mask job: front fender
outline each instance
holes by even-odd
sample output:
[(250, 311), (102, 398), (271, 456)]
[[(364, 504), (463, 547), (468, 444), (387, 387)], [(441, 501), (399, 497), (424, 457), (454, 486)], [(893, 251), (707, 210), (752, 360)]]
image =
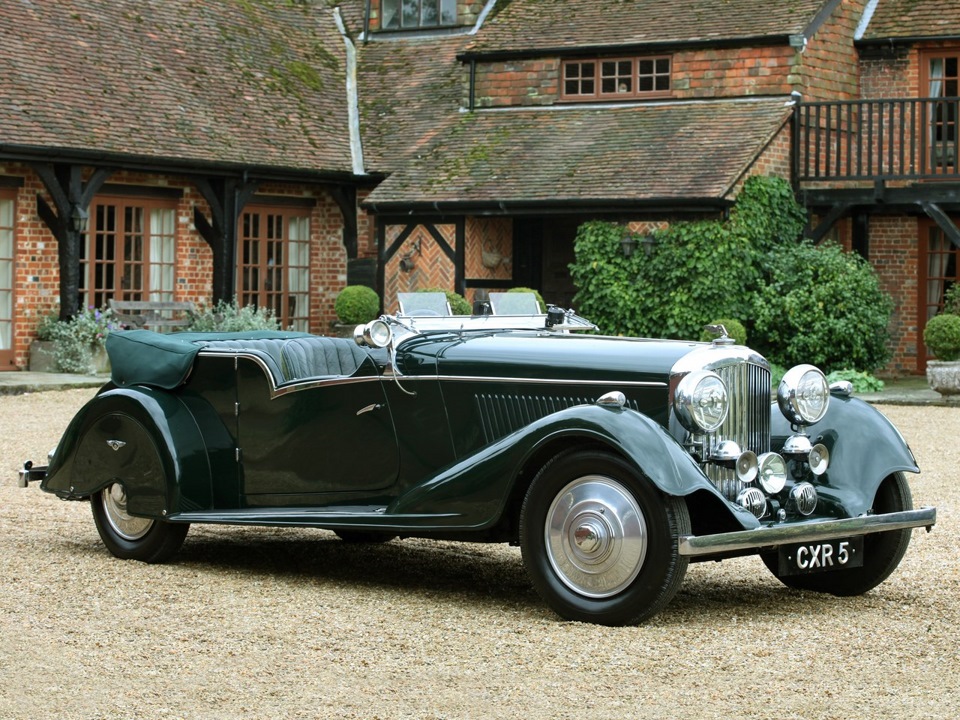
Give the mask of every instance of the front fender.
[[(919, 472), (913, 453), (895, 426), (881, 413), (870, 405), (856, 398), (833, 395), (830, 400), (828, 412), (822, 420), (806, 429), (812, 443), (823, 443), (830, 453), (829, 469), (822, 477), (812, 480), (816, 486), (820, 500), (817, 512), (839, 517), (856, 517), (869, 511), (879, 486), (886, 477), (895, 472)], [(775, 404), (772, 407), (771, 440), (772, 450), (780, 452), (786, 438), (794, 432)]]
[(706, 492), (718, 498), (744, 529), (758, 528), (759, 522), (748, 512), (727, 502), (687, 453), (664, 428), (649, 418), (633, 410), (581, 405), (549, 415), (485, 447), (475, 454), (465, 457), (402, 495), (387, 508), (387, 514), (449, 514), (451, 524), (478, 529), (493, 526), (501, 516), (524, 467), (540, 454), (542, 449), (559, 441), (571, 448), (578, 442), (602, 443), (632, 462), (659, 490), (668, 495), (684, 497), (698, 491)]
[(162, 518), (185, 509), (210, 506), (212, 489), (210, 468), (204, 442), (193, 416), (177, 397), (142, 386), (108, 390), (99, 394), (87, 403), (72, 420), (58, 446), (41, 488), (63, 498), (74, 499), (89, 497), (111, 483), (120, 482), (126, 489), (128, 510), (133, 514), (147, 517)]

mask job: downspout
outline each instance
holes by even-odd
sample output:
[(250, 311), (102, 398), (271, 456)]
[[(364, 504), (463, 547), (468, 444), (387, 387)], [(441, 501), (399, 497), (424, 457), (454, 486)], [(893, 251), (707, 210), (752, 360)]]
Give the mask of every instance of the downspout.
[(479, 31), (489, 14), (496, 4), (497, 0), (488, 0), (486, 4), (478, 17), (477, 21), (468, 34), (474, 35)]
[(365, 175), (365, 169), (359, 119), (356, 48), (348, 35), (340, 13), (339, 7), (333, 9), (334, 18), (338, 29), (344, 41), (346, 50), (346, 82), (348, 117), (348, 128), (352, 161), (352, 170), (355, 175)]

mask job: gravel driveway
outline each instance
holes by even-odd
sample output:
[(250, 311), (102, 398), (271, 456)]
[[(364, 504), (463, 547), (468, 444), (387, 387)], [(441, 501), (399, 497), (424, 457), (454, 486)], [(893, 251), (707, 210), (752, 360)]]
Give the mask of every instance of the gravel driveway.
[(930, 535), (919, 529), (897, 574), (861, 598), (843, 599), (787, 590), (769, 575), (757, 558), (691, 565), (683, 587), (667, 610), (641, 627), (608, 628), (561, 621), (541, 603), (528, 583), (516, 548), (407, 540), (376, 547), (347, 546), (329, 532), (193, 526), (175, 563), (156, 566), (116, 560), (100, 545), (87, 503), (64, 503), (38, 490), (16, 488), (16, 470), (27, 457), (42, 461), (90, 389), (0, 397), (0, 718), (541, 718), (949, 718), (960, 712), (960, 585), (957, 514), (960, 497), (960, 408), (882, 407), (910, 442), (924, 473), (912, 481), (915, 505), (938, 505), (938, 524)]

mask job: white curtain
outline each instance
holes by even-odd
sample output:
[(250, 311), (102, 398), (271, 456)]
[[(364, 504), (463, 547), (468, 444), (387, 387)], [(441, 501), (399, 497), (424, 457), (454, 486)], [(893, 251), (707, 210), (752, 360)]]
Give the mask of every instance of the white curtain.
[(927, 319), (936, 315), (942, 302), (944, 287), (944, 277), (950, 257), (948, 253), (950, 242), (939, 228), (933, 227), (929, 231), (927, 282), (927, 290), (926, 294), (927, 304)]
[[(944, 163), (942, 142), (938, 141), (936, 130), (939, 122), (945, 122), (946, 109), (941, 102), (930, 103), (929, 116), (929, 137), (930, 155), (933, 168), (942, 167)], [(944, 58), (932, 58), (930, 62), (930, 70), (929, 97), (934, 98), (940, 97), (943, 91), (944, 67)]]
[(150, 287), (149, 300), (155, 302), (168, 302), (174, 300), (175, 246), (175, 209), (155, 209), (150, 212), (150, 254), (149, 263)]

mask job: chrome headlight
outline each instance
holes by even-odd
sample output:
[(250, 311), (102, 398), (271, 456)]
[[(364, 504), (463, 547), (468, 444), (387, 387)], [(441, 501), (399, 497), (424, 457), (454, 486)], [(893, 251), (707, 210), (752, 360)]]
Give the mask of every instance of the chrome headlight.
[(390, 325), (383, 320), (378, 319), (371, 322), (366, 325), (359, 325), (355, 328), (354, 335), (354, 340), (358, 345), (371, 347), (382, 348), (387, 347), (392, 340), (392, 331)]
[(680, 381), (675, 392), (675, 412), (685, 428), (692, 432), (713, 432), (719, 428), (726, 418), (729, 406), (727, 388), (723, 380), (714, 372), (701, 370), (689, 373)]
[(794, 425), (808, 425), (818, 422), (826, 414), (829, 402), (829, 388), (825, 377), (821, 371), (812, 365), (798, 365), (789, 370), (784, 376), (778, 388), (778, 402), (781, 412)]

